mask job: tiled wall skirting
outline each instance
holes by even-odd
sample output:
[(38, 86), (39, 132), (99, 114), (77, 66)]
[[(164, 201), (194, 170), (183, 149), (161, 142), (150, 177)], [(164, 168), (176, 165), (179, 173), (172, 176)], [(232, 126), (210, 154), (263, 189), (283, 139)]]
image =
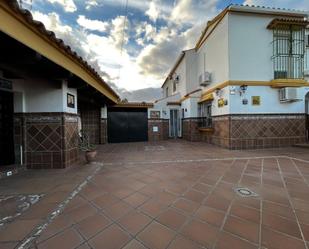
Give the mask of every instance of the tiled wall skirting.
[(301, 143), (306, 141), (306, 116), (302, 114), (286, 114), (282, 115), (276, 114), (258, 114), (254, 115), (229, 115), (213, 117), (213, 126), (214, 130), (212, 133), (199, 131), (197, 125), (198, 119), (194, 118), (186, 119), (183, 120), (183, 138), (190, 141), (203, 141), (223, 147), (231, 149), (245, 149), (266, 148), (290, 146), (297, 143)]
[(15, 114), (15, 130), (21, 132), (14, 135), (15, 148), (18, 144), (23, 144), (24, 152), (24, 164), (29, 168), (36, 169), (49, 168), (47, 169), (56, 168), (65, 168), (75, 163), (78, 158), (78, 138), (77, 115), (64, 113), (25, 113), (23, 114)]
[[(151, 141), (156, 141), (167, 140), (169, 135), (169, 120), (167, 119), (148, 119), (148, 140)], [(158, 131), (156, 132), (154, 131), (154, 127), (157, 127)]]
[(107, 119), (101, 119), (100, 126), (100, 144), (106, 144), (108, 140), (107, 135)]

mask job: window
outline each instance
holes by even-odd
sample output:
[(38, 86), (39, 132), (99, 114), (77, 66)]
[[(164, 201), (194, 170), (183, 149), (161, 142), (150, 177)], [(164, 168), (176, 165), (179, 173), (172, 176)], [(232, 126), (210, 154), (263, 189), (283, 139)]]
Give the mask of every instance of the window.
[(212, 125), (212, 102), (207, 101), (209, 102), (204, 102), (200, 103), (198, 107), (199, 107), (198, 114), (199, 112), (199, 127), (208, 128), (210, 128)]
[(169, 96), (168, 93), (168, 87), (166, 87), (165, 92), (165, 96), (168, 97)]
[(305, 47), (305, 28), (301, 26), (293, 25), (282, 25), (284, 24), (276, 26), (273, 30), (273, 58), (272, 56), (274, 67), (274, 79), (299, 79), (304, 77), (304, 69)]
[(173, 92), (176, 92), (177, 87), (177, 83), (175, 79), (173, 82)]

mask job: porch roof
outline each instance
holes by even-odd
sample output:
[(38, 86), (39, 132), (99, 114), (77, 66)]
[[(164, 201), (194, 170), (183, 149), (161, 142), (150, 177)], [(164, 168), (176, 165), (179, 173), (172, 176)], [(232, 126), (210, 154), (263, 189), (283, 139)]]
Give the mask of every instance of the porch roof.
[(272, 20), (267, 27), (269, 29), (273, 29), (279, 26), (284, 25), (291, 25), (307, 27), (309, 25), (309, 21), (302, 18), (296, 19), (298, 18), (276, 18)]
[(88, 63), (61, 40), (57, 38), (53, 32), (46, 30), (45, 26), (40, 22), (34, 20), (30, 12), (20, 8), (16, 0), (9, 1), (0, 1), (0, 31), (6, 34), (45, 57), (56, 64), (67, 70), (81, 79), (106, 97), (114, 103), (118, 103), (119, 97), (117, 94), (100, 76)]

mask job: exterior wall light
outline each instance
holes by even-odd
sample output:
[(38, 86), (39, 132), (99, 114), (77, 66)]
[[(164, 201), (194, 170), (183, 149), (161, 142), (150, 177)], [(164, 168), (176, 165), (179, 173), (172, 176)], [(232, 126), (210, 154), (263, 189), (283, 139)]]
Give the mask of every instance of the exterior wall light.
[(216, 94), (216, 96), (220, 96), (221, 94), (221, 89), (220, 88), (216, 88), (215, 92)]
[(240, 95), (241, 97), (243, 93), (244, 95), (248, 87), (247, 85), (241, 85), (240, 88)]

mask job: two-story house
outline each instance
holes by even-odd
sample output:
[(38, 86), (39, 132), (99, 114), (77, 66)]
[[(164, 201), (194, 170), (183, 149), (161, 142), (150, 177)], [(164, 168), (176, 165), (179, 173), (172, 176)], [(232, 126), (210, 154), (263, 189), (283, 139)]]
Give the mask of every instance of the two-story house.
[(192, 141), (204, 141), (221, 146), (233, 149), (257, 148), (286, 146), (306, 141), (308, 137), (309, 89), (309, 48), (308, 13), (303, 11), (236, 5), (230, 5), (212, 20), (208, 22), (207, 26), (193, 49), (182, 52), (162, 86), (164, 98), (156, 102), (153, 110), (160, 110), (161, 118), (169, 121), (169, 137), (180, 137)]

